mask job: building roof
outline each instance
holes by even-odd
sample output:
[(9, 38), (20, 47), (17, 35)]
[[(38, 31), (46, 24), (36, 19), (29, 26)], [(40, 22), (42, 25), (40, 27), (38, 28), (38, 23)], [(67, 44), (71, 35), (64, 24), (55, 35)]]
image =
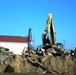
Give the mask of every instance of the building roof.
[(31, 41), (27, 39), (29, 38), (27, 37), (15, 36), (0, 36), (0, 42), (17, 42), (28, 43), (26, 42)]

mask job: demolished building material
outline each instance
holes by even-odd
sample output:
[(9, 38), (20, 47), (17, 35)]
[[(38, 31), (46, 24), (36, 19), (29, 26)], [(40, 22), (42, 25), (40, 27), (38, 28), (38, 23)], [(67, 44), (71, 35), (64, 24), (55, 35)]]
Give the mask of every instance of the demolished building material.
[[(23, 61), (22, 56), (16, 55), (11, 55), (9, 58), (4, 61), (4, 62), (8, 62), (6, 64), (2, 64), (2, 65), (0, 63), (0, 66), (3, 66), (0, 68), (1, 73), (2, 72), (35, 72), (42, 73), (47, 72), (57, 74), (65, 74), (66, 73), (72, 75), (76, 75), (76, 71), (75, 73), (76, 68), (75, 63), (76, 65), (75, 61), (76, 63), (76, 58), (72, 56), (70, 57), (67, 56), (64, 58), (60, 56), (54, 56), (56, 57), (48, 55), (47, 56), (39, 57), (32, 57), (29, 59), (25, 58)], [(12, 70), (9, 70), (10, 69)]]

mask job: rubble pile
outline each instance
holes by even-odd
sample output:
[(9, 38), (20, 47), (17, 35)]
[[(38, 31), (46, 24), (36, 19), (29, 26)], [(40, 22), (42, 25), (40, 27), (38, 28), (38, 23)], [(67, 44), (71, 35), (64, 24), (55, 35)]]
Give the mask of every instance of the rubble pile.
[(32, 72), (45, 73), (50, 72), (48, 73), (61, 74), (66, 74), (64, 73), (72, 75), (76, 75), (76, 70), (75, 72), (76, 68), (76, 64), (75, 66), (76, 62), (76, 57), (74, 56), (70, 56), (66, 55), (65, 57), (61, 56), (57, 56), (59, 55), (55, 56), (48, 55), (46, 56), (38, 56), (27, 58), (23, 58), (22, 55), (10, 55), (8, 58), (0, 63), (0, 72)]
[[(0, 56), (1, 60), (0, 58), (0, 72), (31, 72), (44, 73), (48, 73), (61, 74), (65, 74), (76, 75), (76, 71), (75, 73), (76, 67), (75, 65), (76, 61), (76, 56), (74, 51), (68, 51), (60, 47), (51, 47), (53, 48), (46, 46), (45, 49), (45, 55), (44, 53), (41, 57), (41, 55), (28, 57), (24, 57), (23, 55), (9, 54), (7, 54), (8, 49), (7, 52), (6, 49), (1, 47), (0, 51), (1, 49), (2, 51), (0, 52), (4, 52), (6, 51), (6, 56), (5, 54), (1, 55)], [(40, 51), (42, 50), (42, 54), (44, 50), (42, 46), (41, 48), (38, 49), (42, 49)], [(1, 56), (3, 57), (5, 58), (1, 58)]]

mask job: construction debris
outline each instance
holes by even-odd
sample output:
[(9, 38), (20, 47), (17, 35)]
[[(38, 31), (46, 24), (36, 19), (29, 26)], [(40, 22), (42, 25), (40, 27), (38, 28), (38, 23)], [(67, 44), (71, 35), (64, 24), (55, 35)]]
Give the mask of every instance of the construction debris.
[(39, 56), (35, 57), (27, 58), (23, 59), (22, 56), (18, 55), (11, 55), (10, 57), (9, 55), (9, 59), (8, 57), (4, 62), (3, 60), (3, 64), (0, 64), (1, 68), (0, 67), (0, 72), (33, 72), (44, 73), (45, 72), (57, 74), (63, 74), (67, 73), (71, 75), (76, 75), (76, 71), (75, 73), (76, 68), (75, 63), (76, 65), (75, 61), (76, 63), (76, 58), (72, 56), (71, 57), (67, 56), (63, 57), (59, 56), (51, 56), (49, 55), (45, 56), (41, 56), (37, 57)]

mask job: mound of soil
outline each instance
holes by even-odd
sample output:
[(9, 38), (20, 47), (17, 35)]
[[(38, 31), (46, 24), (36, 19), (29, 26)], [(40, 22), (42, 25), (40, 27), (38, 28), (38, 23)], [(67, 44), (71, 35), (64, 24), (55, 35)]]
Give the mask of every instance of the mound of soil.
[(23, 60), (22, 56), (18, 55), (10, 55), (9, 58), (8, 58), (4, 61), (2, 62), (5, 63), (1, 65), (2, 67), (0, 69), (1, 72), (34, 72), (43, 73), (47, 72), (57, 74), (62, 74), (67, 73), (71, 75), (76, 75), (76, 70), (75, 72), (76, 68), (76, 64), (75, 66), (76, 62), (76, 57), (70, 56), (71, 57), (67, 56), (64, 58), (60, 56), (54, 56), (56, 57), (52, 56), (49, 56), (49, 55), (41, 57), (37, 56), (37, 57), (24, 58)]

